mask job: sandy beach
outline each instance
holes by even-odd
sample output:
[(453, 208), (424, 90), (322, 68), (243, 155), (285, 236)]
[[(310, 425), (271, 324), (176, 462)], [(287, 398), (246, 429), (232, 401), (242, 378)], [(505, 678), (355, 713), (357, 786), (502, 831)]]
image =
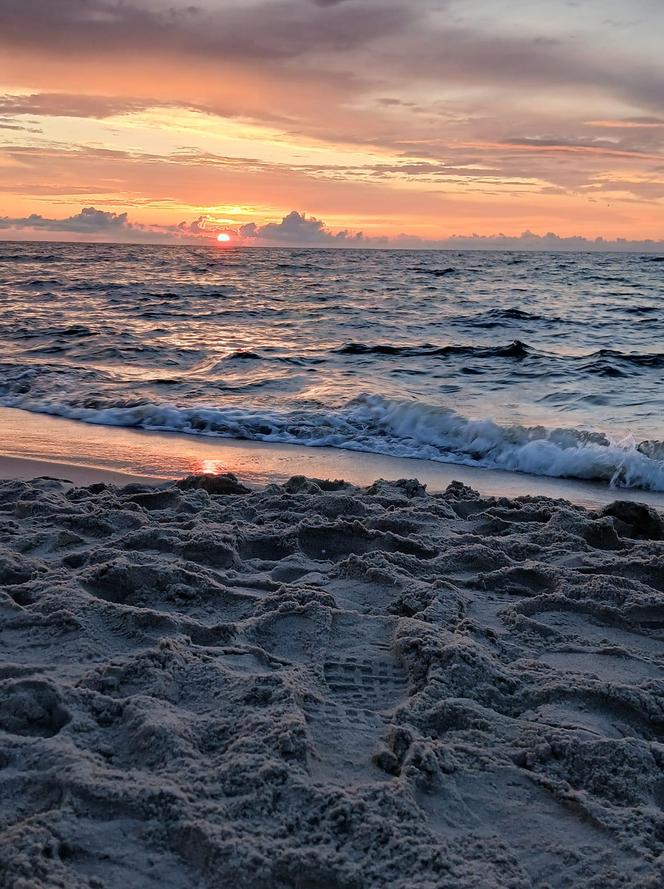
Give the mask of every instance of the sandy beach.
[(664, 880), (664, 712), (663, 520), (651, 507), (622, 502), (593, 509), (541, 496), (491, 497), (456, 482), (431, 495), (417, 481), (377, 482), (365, 488), (301, 478), (252, 490), (231, 476), (196, 476), (173, 483), (92, 484), (85, 488), (51, 478), (0, 481), (0, 820), (0, 885), (5, 889), (123, 889), (128, 886), (364, 889), (368, 887), (654, 887)]
[(664, 0), (541, 3), (483, 0), (0, 0), (0, 889), (664, 889)]

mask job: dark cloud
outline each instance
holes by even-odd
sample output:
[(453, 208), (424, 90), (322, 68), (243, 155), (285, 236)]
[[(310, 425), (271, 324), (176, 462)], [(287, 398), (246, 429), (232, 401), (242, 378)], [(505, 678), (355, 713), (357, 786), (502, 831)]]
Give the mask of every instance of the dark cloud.
[(208, 8), (180, 3), (161, 7), (139, 2), (127, 3), (110, 0), (4, 0), (0, 6), (0, 39), (13, 46), (40, 47), (47, 51), (66, 50), (81, 54), (91, 52), (126, 52), (135, 48), (148, 52), (174, 51), (218, 59), (222, 56), (246, 60), (291, 59), (319, 51), (342, 51), (365, 46), (368, 41), (407, 26), (414, 14), (405, 4), (372, 0), (361, 2), (332, 2), (312, 3), (306, 0), (249, 0), (241, 4), (227, 3)]
[(0, 5), (0, 42), (14, 50), (20, 47), (75, 56), (112, 53), (125, 58), (138, 50), (145, 56), (177, 54), (193, 60), (237, 61), (249, 68), (264, 69), (275, 63), (292, 68), (307, 61), (307, 73), (338, 79), (352, 59), (352, 72), (367, 82), (399, 83), (405, 76), (409, 84), (425, 81), (448, 85), (518, 86), (522, 91), (588, 88), (623, 97), (660, 111), (664, 95), (664, 71), (660, 62), (631, 56), (628, 49), (622, 60), (602, 48), (601, 38), (594, 42), (537, 36), (526, 26), (512, 34), (493, 19), (462, 26), (445, 0), (419, 0), (415, 3), (378, 0), (251, 0), (193, 6), (187, 3), (156, 4), (144, 0), (131, 3), (109, 0), (4, 0)]
[(116, 213), (100, 210), (93, 207), (82, 208), (79, 213), (62, 219), (46, 218), (37, 214), (33, 214), (27, 217), (19, 218), (0, 217), (0, 229), (5, 229), (59, 232), (67, 232), (79, 234), (99, 234), (103, 233), (114, 234), (135, 228), (133, 224), (129, 222), (127, 212)]
[[(658, 61), (619, 59), (602, 52), (601, 46), (584, 43), (580, 45), (572, 40), (536, 38), (526, 32), (509, 35), (496, 31), (465, 28), (443, 23), (426, 35), (418, 34), (416, 51), (417, 66), (412, 69), (414, 79), (491, 86), (519, 86), (524, 92), (544, 89), (548, 92), (583, 88), (623, 97), (660, 110), (664, 96), (664, 70)], [(407, 45), (400, 70), (404, 70), (414, 48)]]

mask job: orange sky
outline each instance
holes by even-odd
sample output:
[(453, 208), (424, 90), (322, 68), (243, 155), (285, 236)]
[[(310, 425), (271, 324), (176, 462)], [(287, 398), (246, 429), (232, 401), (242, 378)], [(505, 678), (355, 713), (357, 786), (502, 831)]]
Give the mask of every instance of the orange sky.
[[(326, 221), (325, 236), (342, 229), (364, 232), (367, 239), (404, 233), (430, 242), (456, 235), (534, 232), (635, 239), (664, 239), (664, 66), (661, 50), (664, 14), (660, 0), (587, 0), (583, 3), (462, 0), (233, 0), (184, 3), (177, 0), (57, 0), (3, 0), (0, 19), (0, 237), (48, 237), (118, 239), (188, 239), (254, 224), (253, 233), (298, 209)], [(79, 217), (83, 207), (104, 212)]]

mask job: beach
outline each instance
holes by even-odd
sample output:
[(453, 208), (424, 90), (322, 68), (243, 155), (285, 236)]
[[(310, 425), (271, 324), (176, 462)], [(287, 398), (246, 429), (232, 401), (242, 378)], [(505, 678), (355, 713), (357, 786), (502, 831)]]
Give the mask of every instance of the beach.
[(653, 889), (664, 881), (664, 491), (658, 265), (636, 257), (467, 252), (275, 250), (13, 244), (0, 247), (3, 299), (0, 399), (0, 889), (124, 889), (128, 886), (209, 889), (566, 889)]
[[(414, 480), (378, 481), (363, 487), (296, 476), (285, 483), (248, 484), (230, 474), (180, 476), (177, 480), (86, 477), (79, 481), (53, 470), (31, 480), (14, 477), (0, 482), (0, 819), (0, 885), (5, 889), (157, 887), (389, 887), (657, 887), (664, 878), (663, 540), (664, 520), (652, 506), (624, 501), (590, 506), (536, 494), (489, 496), (456, 481), (433, 493)], [(39, 470), (14, 457), (2, 469)]]
[(664, 882), (664, 484), (658, 264), (633, 256), (457, 252), (137, 247), (110, 245), (0, 245), (3, 300), (0, 381), (0, 889), (483, 889), (654, 889)]
[(664, 0), (542, 3), (468, 0), (0, 0), (0, 889), (664, 889)]

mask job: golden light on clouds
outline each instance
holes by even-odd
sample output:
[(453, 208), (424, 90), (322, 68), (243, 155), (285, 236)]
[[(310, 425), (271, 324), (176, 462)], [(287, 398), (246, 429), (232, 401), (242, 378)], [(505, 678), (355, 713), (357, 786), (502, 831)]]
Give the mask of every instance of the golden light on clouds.
[(517, 0), (496, 17), (488, 0), (441, 6), (360, 0), (354, 3), (312, 3), (307, 0), (250, 0), (220, 4), (200, 0), (196, 13), (184, 1), (140, 0), (110, 9), (102, 0), (90, 0), (84, 9), (35, 0), (29, 5), (14, 4), (0, 32), (4, 87), (0, 87), (0, 236), (28, 232), (32, 213), (53, 221), (52, 232), (65, 231), (66, 221), (87, 206), (129, 216), (127, 222), (101, 234), (127, 238), (196, 239), (204, 216), (232, 229), (247, 226), (285, 238), (289, 227), (268, 229), (297, 209), (327, 222), (326, 232), (363, 230), (372, 237), (411, 235), (430, 240), (457, 234), (518, 234), (524, 230), (596, 237), (658, 238), (664, 236), (664, 117), (661, 113), (664, 77), (652, 19), (640, 24), (626, 0), (613, 0), (627, 15), (619, 28), (604, 13), (600, 0), (588, 0), (582, 9), (548, 9), (545, 17), (524, 0)]

